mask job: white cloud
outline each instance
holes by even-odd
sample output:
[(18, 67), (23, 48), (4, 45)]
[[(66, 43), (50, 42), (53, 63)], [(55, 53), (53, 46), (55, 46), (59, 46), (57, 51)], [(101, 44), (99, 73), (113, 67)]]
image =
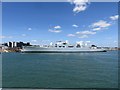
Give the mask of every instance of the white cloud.
[(76, 36), (73, 34), (68, 34), (67, 36), (72, 37)]
[(106, 21), (102, 20), (99, 21), (92, 24), (92, 26), (94, 29), (95, 27), (98, 28), (96, 27), (101, 28), (109, 27), (111, 24)]
[(113, 20), (118, 20), (119, 16), (120, 15), (113, 15), (115, 16), (111, 16), (110, 19)]
[(97, 27), (99, 28), (93, 28), (93, 31), (98, 31), (102, 29), (103, 28)]
[(109, 26), (111, 26), (111, 23), (103, 20), (99, 20), (101, 21), (96, 22), (89, 26), (91, 27), (93, 31), (99, 31), (104, 29), (108, 29)]
[(80, 11), (84, 11), (86, 8), (86, 6), (75, 6), (75, 9), (74, 7), (73, 12), (79, 13)]
[(88, 31), (87, 30), (85, 31), (76, 32), (75, 34), (68, 34), (67, 36), (71, 37), (75, 37), (75, 36), (79, 38), (88, 38), (88, 35), (92, 35), (96, 34), (96, 32)]
[(75, 24), (71, 25), (76, 28), (79, 27), (79, 26)]
[(26, 34), (22, 34), (22, 36), (26, 36)]
[(33, 30), (31, 29), (33, 28), (28, 28), (29, 31)]
[(74, 9), (73, 7), (73, 12), (78, 13), (82, 11), (86, 10), (88, 3), (89, 5), (89, 0), (69, 0), (67, 1), (72, 2), (70, 3), (75, 5)]
[(61, 29), (61, 26), (54, 26), (54, 28), (52, 29), (47, 30), (50, 32), (57, 33), (59, 33), (63, 31), (59, 29)]
[(11, 36), (0, 36), (0, 39), (9, 38), (14, 38)]
[(77, 32), (74, 34), (69, 34), (66, 36), (73, 37), (84, 38), (88, 38), (89, 35), (93, 35), (97, 33), (96, 32), (85, 30), (87, 31), (81, 31)]
[(33, 42), (37, 42), (37, 40), (30, 40)]
[(76, 34), (81, 35), (93, 35), (97, 33), (95, 32), (89, 31), (85, 30), (87, 31), (76, 32)]
[(86, 30), (86, 31), (75, 32), (77, 33), (75, 35), (79, 38), (88, 38), (89, 35), (93, 35), (97, 33), (95, 32)]
[(79, 36), (79, 38), (88, 38), (88, 36), (86, 35), (83, 35)]
[(61, 26), (55, 26), (54, 29), (61, 29)]
[(47, 31), (55, 33), (59, 33), (63, 31), (59, 30), (52, 30), (50, 29)]

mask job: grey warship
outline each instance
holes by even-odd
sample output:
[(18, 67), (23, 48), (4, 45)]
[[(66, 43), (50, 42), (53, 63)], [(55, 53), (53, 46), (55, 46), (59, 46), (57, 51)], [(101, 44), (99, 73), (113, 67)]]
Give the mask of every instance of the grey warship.
[(106, 50), (104, 49), (98, 49), (97, 46), (88, 46), (87, 43), (81, 42), (75, 42), (77, 43), (73, 45), (71, 44), (67, 41), (57, 41), (57, 42), (53, 44), (51, 41), (50, 45), (40, 45), (42, 46), (38, 45), (27, 46), (23, 47), (24, 48), (20, 51), (27, 53), (74, 53), (89, 52), (106, 52)]

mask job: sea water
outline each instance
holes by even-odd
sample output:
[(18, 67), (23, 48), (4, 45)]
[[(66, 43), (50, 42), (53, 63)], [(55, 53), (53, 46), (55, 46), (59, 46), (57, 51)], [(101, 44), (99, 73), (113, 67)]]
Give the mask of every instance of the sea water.
[(107, 52), (85, 53), (3, 53), (2, 56), (2, 83), (4, 89), (4, 87), (9, 88), (117, 88), (118, 86), (118, 51), (109, 51)]

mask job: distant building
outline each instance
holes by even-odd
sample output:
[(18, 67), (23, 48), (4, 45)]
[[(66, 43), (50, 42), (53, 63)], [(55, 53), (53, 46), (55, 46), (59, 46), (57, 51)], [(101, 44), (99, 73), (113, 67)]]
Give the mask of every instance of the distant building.
[(21, 42), (7, 42), (9, 43), (5, 43), (2, 45), (9, 47), (9, 48), (13, 48), (17, 47), (18, 48), (22, 48), (24, 46), (31, 46), (29, 42), (25, 43)]
[(3, 43), (5, 44), (1, 44), (4, 46), (8, 46), (8, 43)]
[(17, 42), (16, 45), (16, 47), (22, 48), (24, 46), (31, 46), (29, 42), (25, 43), (21, 42)]
[(17, 47), (16, 42), (12, 42), (12, 47), (16, 47), (16, 45)]
[(20, 48), (22, 48), (23, 44), (23, 42), (17, 42), (17, 45), (16, 46)]
[(12, 47), (12, 42), (8, 42), (8, 47)]

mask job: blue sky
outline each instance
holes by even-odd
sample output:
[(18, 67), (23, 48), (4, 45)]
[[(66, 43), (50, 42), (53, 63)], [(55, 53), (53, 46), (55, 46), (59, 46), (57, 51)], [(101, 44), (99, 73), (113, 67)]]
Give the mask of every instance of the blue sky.
[(3, 30), (1, 38), (3, 39), (3, 42), (14, 41), (19, 41), (30, 42), (34, 44), (48, 43), (52, 41), (65, 40), (69, 40), (69, 42), (73, 43), (77, 41), (89, 41), (92, 43), (90, 44), (95, 44), (99, 46), (117, 46), (118, 36), (118, 3), (116, 2), (99, 2), (83, 3), (71, 2), (73, 3), (67, 2), (46, 2), (48, 3), (40, 2), (28, 2), (10, 3), (4, 2), (3, 5), (3, 13), (2, 11), (3, 17), (2, 15), (3, 23), (2, 31)]

